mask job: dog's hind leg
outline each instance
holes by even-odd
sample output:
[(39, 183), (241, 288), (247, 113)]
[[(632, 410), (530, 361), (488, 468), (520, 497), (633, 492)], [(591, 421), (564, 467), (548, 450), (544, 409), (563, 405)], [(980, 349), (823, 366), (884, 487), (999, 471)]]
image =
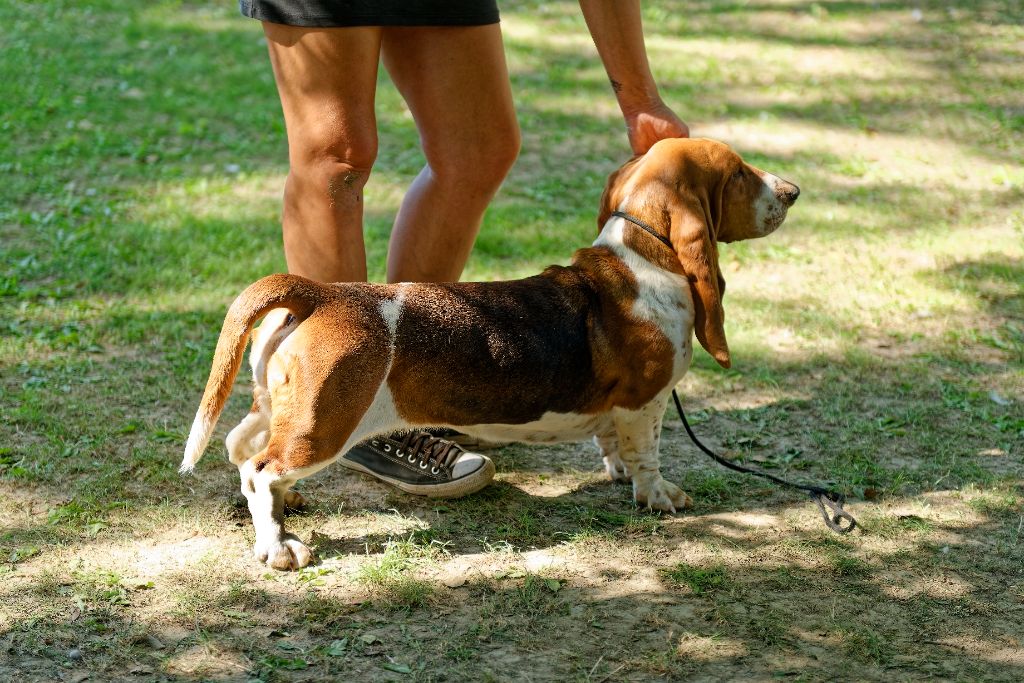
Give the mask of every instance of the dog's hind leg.
[[(306, 439), (292, 437), (286, 443), (275, 434), (265, 450), (246, 461), (240, 468), (242, 494), (246, 497), (255, 530), (254, 556), (275, 569), (298, 569), (313, 562), (313, 554), (297, 537), (286, 532), (284, 525), (284, 512), (290, 487), (300, 478), (311, 475), (332, 461), (331, 454), (319, 453), (314, 445)], [(289, 462), (307, 463), (300, 467), (290, 467)]]
[[(227, 435), (226, 444), (229, 461), (238, 467), (242, 475), (243, 466), (254, 456), (267, 448), (271, 434), (271, 411), (269, 394), (266, 389), (257, 385), (254, 389), (254, 402), (250, 413)], [(284, 508), (297, 511), (306, 505), (306, 499), (298, 492), (289, 489), (284, 492)]]
[(608, 475), (614, 482), (630, 482), (630, 474), (628, 469), (619, 454), (618, 435), (614, 428), (609, 431), (595, 435), (594, 442), (598, 448), (601, 455)]
[(236, 427), (231, 430), (226, 439), (226, 445), (229, 461), (236, 466), (240, 467), (253, 456), (266, 448), (270, 437), (270, 419), (271, 415), (269, 395), (264, 388), (257, 385), (254, 389), (254, 401), (250, 411)]
[(659, 452), (661, 421), (666, 402), (665, 396), (649, 402), (638, 410), (630, 410), (618, 408), (614, 410), (614, 422), (618, 436), (619, 456), (632, 478), (635, 502), (639, 505), (674, 513), (692, 504), (691, 499), (678, 487), (662, 478), (659, 466)]

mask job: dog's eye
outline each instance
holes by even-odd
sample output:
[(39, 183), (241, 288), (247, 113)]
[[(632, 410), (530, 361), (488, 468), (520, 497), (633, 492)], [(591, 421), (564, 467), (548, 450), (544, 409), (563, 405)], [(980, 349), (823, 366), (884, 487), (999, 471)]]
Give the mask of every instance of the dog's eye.
[(742, 179), (744, 175), (744, 171), (743, 167), (738, 168), (733, 174), (731, 179), (738, 180)]

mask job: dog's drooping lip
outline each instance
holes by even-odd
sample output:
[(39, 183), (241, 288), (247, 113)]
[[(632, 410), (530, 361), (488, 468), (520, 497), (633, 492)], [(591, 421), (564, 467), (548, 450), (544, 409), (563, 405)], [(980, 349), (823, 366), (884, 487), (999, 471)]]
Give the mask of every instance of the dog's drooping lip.
[[(693, 334), (723, 367), (730, 364), (721, 303), (725, 285), (718, 267), (717, 242), (750, 239), (778, 228), (799, 190), (746, 164), (741, 182), (729, 184), (730, 170), (743, 163), (725, 144), (706, 140), (665, 140), (612, 175), (602, 197), (603, 232), (593, 246), (577, 251), (570, 266), (552, 266), (538, 276), (510, 282), (379, 285), (360, 283), (325, 285), (291, 275), (268, 276), (247, 288), (231, 306), (222, 329), (209, 380), (186, 449), (182, 471), (193, 468), (225, 403), (255, 321), (275, 309), (288, 309), (289, 315), (276, 314), (277, 326), (259, 330), (251, 358), (255, 380), (253, 412), (228, 436), (230, 461), (238, 466), (256, 530), (256, 557), (276, 568), (298, 568), (313, 560), (307, 548), (283, 530), (282, 500), (291, 485), (337, 459), (354, 441), (406, 428), (451, 427), (492, 439), (506, 426), (518, 439), (573, 440), (591, 432), (612, 477), (632, 479), (635, 502), (671, 513), (688, 506), (689, 496), (661, 476), (658, 464), (658, 435), (667, 397), (689, 367)], [(659, 240), (639, 230), (626, 230), (624, 218), (607, 219), (616, 208), (647, 222)], [(773, 193), (759, 204), (770, 183)]]

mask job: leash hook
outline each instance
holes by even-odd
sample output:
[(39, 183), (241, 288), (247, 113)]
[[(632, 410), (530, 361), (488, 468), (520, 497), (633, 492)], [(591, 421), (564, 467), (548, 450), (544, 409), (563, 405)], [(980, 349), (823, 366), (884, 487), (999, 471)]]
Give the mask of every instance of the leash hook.
[[(810, 492), (811, 497), (817, 504), (821, 512), (825, 524), (836, 533), (843, 534), (851, 532), (857, 525), (855, 518), (848, 512), (843, 509), (845, 498), (844, 494), (820, 490)], [(831, 517), (826, 505), (832, 512)]]

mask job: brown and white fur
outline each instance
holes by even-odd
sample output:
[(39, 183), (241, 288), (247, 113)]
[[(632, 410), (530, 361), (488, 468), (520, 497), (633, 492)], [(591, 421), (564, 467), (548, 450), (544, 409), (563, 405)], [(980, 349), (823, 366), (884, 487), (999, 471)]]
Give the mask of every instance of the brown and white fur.
[[(253, 324), (266, 315), (250, 354), (255, 382), (253, 409), (227, 438), (229, 458), (238, 467), (256, 532), (255, 557), (277, 568), (299, 568), (313, 561), (309, 549), (283, 528), (283, 509), (293, 483), (333, 462), (355, 444), (371, 436), (410, 428), (449, 427), (484, 439), (541, 442), (596, 440), (611, 478), (632, 481), (636, 504), (673, 513), (691, 503), (687, 495), (660, 475), (658, 450), (661, 421), (668, 395), (687, 370), (692, 356), (692, 333), (724, 368), (731, 364), (723, 326), (722, 296), (725, 285), (718, 268), (717, 243), (766, 236), (779, 226), (800, 190), (794, 185), (744, 163), (728, 146), (709, 139), (665, 139), (612, 174), (602, 197), (595, 243), (576, 252), (569, 267), (553, 266), (536, 276), (516, 281), (471, 283), (321, 284), (293, 275), (271, 275), (249, 286), (230, 307), (219, 338), (208, 383), (188, 439), (181, 471), (190, 471), (202, 455), (238, 371)], [(621, 210), (651, 225), (672, 243), (672, 248), (611, 212)]]

